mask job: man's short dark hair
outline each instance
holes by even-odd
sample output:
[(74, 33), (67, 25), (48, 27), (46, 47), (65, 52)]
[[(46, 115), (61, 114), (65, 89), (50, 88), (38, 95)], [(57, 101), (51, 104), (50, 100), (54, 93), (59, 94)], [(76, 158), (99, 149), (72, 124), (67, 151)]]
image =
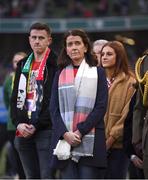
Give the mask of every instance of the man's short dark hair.
[(50, 36), (51, 34), (51, 30), (47, 24), (38, 22), (33, 24), (32, 24), (29, 31), (30, 34), (31, 30), (35, 29), (36, 30), (45, 30)]

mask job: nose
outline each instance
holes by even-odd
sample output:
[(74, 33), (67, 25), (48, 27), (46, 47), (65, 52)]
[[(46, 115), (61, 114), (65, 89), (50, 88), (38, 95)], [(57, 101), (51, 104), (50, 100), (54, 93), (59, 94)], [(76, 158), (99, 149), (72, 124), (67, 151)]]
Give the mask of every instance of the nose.
[(77, 49), (77, 45), (76, 47), (75, 43), (73, 43), (72, 48), (73, 49)]
[(39, 43), (40, 40), (39, 37), (36, 37), (32, 40), (34, 40), (34, 43)]
[(107, 56), (107, 54), (105, 52), (102, 56), (102, 58), (106, 58)]

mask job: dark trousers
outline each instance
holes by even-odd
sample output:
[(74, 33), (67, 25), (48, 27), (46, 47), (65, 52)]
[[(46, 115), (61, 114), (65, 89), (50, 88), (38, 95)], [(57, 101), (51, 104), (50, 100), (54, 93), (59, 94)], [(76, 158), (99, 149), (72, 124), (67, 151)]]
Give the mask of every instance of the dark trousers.
[(69, 160), (69, 162), (67, 166), (63, 169), (61, 169), (61, 173), (62, 179), (103, 179), (104, 177), (105, 170), (103, 167), (102, 169), (97, 167), (89, 166), (74, 162), (73, 160)]
[(128, 170), (129, 162), (129, 158), (128, 158), (123, 150), (124, 149), (110, 149), (108, 153), (108, 162), (107, 169), (105, 175), (105, 179), (126, 179), (127, 172)]
[(52, 172), (49, 165), (50, 163), (49, 153), (51, 138), (51, 131), (49, 130), (43, 130), (45, 131), (41, 131), (34, 133), (36, 134), (29, 138), (17, 137), (15, 137), (15, 146), (18, 152), (24, 169), (25, 173), (27, 179), (37, 179), (35, 178), (42, 179), (49, 179), (53, 178), (52, 176)]
[(148, 179), (148, 154), (147, 153), (143, 155), (143, 165), (144, 175), (145, 179)]
[(21, 161), (19, 157), (19, 155), (14, 145), (15, 133), (15, 131), (13, 130), (9, 131), (8, 132), (8, 139), (10, 143), (10, 145), (8, 151), (8, 159), (11, 167), (13, 171), (14, 172), (18, 174), (19, 175), (19, 179), (25, 179), (25, 176)]
[(6, 123), (0, 123), (0, 153), (8, 139), (8, 135), (6, 127)]
[(143, 169), (138, 168), (131, 162), (130, 161), (129, 170), (129, 178), (132, 179), (144, 179), (144, 174)]

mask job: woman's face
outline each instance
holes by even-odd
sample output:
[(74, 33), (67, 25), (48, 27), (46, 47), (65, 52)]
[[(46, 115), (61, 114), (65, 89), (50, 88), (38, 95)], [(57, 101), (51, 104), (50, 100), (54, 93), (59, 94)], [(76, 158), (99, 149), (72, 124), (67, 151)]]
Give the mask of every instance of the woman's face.
[(116, 60), (116, 54), (113, 48), (109, 47), (110, 46), (106, 46), (102, 49), (101, 58), (102, 66), (105, 68), (113, 68), (115, 66)]
[(71, 35), (67, 37), (66, 42), (66, 48), (67, 54), (71, 59), (74, 65), (80, 65), (84, 57), (84, 55), (87, 51), (87, 49), (83, 42), (81, 37), (79, 36), (75, 36)]

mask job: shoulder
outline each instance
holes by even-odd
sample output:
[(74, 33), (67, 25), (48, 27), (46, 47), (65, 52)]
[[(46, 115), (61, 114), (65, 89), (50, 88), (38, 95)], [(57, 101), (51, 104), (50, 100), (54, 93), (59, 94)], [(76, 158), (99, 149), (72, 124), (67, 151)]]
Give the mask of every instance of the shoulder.
[(24, 58), (17, 63), (17, 66), (21, 66), (25, 64), (27, 60), (28, 56)]
[(52, 50), (51, 50), (47, 60), (47, 67), (49, 65), (50, 67), (51, 65), (56, 67), (57, 65), (57, 54)]
[(105, 72), (104, 68), (99, 66), (98, 68), (97, 66), (97, 72), (100, 73), (105, 73)]
[(56, 74), (55, 76), (58, 77), (60, 76), (61, 72), (63, 69), (57, 69)]
[(106, 77), (105, 71), (104, 68), (100, 67), (97, 67), (97, 70), (98, 76), (103, 77), (105, 76)]
[(121, 81), (123, 81), (128, 84), (132, 83), (132, 84), (136, 83), (136, 78), (135, 78), (131, 75), (130, 74), (128, 75), (123, 72), (119, 73), (116, 77), (116, 79), (117, 79)]
[(135, 78), (131, 76), (127, 77), (127, 83), (128, 83), (135, 89), (136, 89), (135, 86), (137, 82)]

